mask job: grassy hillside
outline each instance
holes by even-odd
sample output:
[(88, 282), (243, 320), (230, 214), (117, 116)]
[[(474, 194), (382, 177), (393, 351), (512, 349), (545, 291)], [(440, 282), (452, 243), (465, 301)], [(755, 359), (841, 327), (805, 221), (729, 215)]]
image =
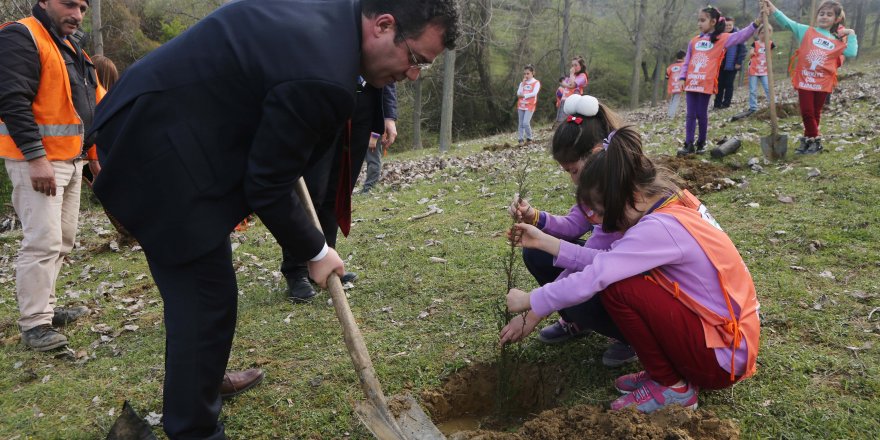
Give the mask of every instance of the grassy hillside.
[[(743, 150), (717, 164), (697, 158), (682, 162), (670, 159), (683, 134), (683, 118), (667, 122), (663, 109), (641, 109), (626, 116), (643, 130), (647, 150), (688, 177), (706, 176), (695, 189), (739, 248), (756, 282), (764, 322), (758, 375), (728, 390), (701, 394), (700, 406), (738, 424), (745, 438), (876, 438), (880, 433), (880, 292), (880, 237), (877, 189), (880, 185), (880, 140), (876, 132), (880, 64), (865, 61), (847, 66), (847, 73), (822, 122), (827, 153), (806, 157), (789, 156), (786, 162), (749, 166), (749, 159), (760, 156), (757, 142), (770, 128), (758, 119), (724, 123), (735, 111), (711, 112), (710, 140), (735, 135), (744, 140)], [(531, 164), (527, 181), (535, 207), (552, 212), (565, 213), (573, 202), (571, 183), (540, 147), (483, 151), (511, 141), (511, 134), (460, 143), (450, 155), (439, 158), (430, 150), (393, 155), (385, 167), (387, 184), (368, 195), (356, 195), (352, 236), (340, 240), (339, 252), (361, 277), (349, 291), (351, 306), (363, 332), (379, 376), (388, 394), (437, 388), (452, 372), (497, 359), (497, 308), (506, 293), (501, 263), (508, 249), (500, 233), (510, 224), (505, 209), (515, 189), (512, 170), (526, 161)], [(81, 439), (104, 437), (126, 398), (141, 414), (160, 413), (164, 337), (161, 302), (140, 249), (125, 244), (114, 250), (115, 238), (99, 207), (85, 196), (78, 245), (58, 280), (60, 304), (87, 304), (95, 313), (65, 329), (72, 353), (34, 353), (19, 345), (12, 262), (21, 236), (18, 228), (0, 235), (0, 438)], [(238, 327), (229, 368), (260, 367), (268, 374), (261, 386), (224, 405), (222, 417), (231, 438), (369, 438), (352, 413), (352, 404), (363, 399), (326, 292), (305, 306), (287, 303), (278, 266), (281, 253), (268, 231), (260, 224), (233, 237), (240, 293)], [(610, 382), (636, 365), (609, 371), (598, 362), (607, 341), (593, 336), (564, 346), (548, 347), (531, 338), (520, 346), (522, 361), (564, 373), (565, 381), (554, 396), (553, 405), (604, 404), (617, 396)], [(794, 140), (801, 130), (798, 116), (782, 120), (783, 131)], [(518, 285), (528, 289), (536, 286), (522, 267), (518, 267)], [(787, 80), (778, 80), (784, 101), (793, 99)], [(414, 221), (433, 204), (444, 212)], [(745, 109), (743, 89), (738, 90), (735, 107)], [(551, 133), (542, 128), (541, 139), (546, 141)], [(732, 182), (710, 178), (717, 173)]]

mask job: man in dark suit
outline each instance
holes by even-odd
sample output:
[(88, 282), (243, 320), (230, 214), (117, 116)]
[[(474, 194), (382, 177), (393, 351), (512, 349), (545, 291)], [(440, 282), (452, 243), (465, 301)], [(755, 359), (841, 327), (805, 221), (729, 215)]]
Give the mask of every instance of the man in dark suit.
[(236, 319), (237, 289), (228, 234), (251, 211), (256, 213), (282, 246), (295, 252), (295, 258), (308, 261), (310, 276), (324, 286), (330, 273), (344, 274), (344, 264), (309, 220), (293, 190), (295, 181), (321, 157), (353, 111), (357, 75), (377, 88), (406, 78), (413, 79), (446, 48), (454, 47), (458, 14), (454, 0), (242, 0), (225, 5), (130, 68), (98, 107), (93, 125), (102, 170), (93, 188), (104, 206), (139, 240), (165, 305), (166, 345), (163, 424), (169, 438), (226, 438), (218, 418), (221, 405), (219, 388), (231, 347)]

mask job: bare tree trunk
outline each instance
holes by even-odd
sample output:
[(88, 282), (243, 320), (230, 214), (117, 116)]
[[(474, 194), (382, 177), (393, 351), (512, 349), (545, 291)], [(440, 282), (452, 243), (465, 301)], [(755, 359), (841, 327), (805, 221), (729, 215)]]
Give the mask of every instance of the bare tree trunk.
[(413, 126), (412, 149), (422, 149), (421, 132), (422, 106), (422, 79), (420, 76), (413, 84), (414, 93), (413, 98)]
[(560, 59), (560, 75), (567, 75), (569, 71), (568, 64), (571, 57), (569, 56), (570, 44), (570, 34), (569, 34), (571, 18), (571, 6), (572, 0), (564, 0), (563, 15), (563, 25), (561, 46)]
[(630, 108), (636, 108), (639, 103), (640, 79), (639, 71), (641, 66), (642, 54), (644, 42), (644, 33), (647, 4), (647, 0), (641, 0), (638, 12), (638, 16), (636, 28), (635, 41), (635, 56), (631, 80), (630, 101)]
[[(865, 35), (865, 31), (867, 22), (867, 15), (865, 12), (865, 0), (857, 0), (855, 7), (855, 20), (853, 24), (853, 29), (857, 36)], [(858, 58), (858, 53), (855, 57)]]
[(93, 55), (104, 55), (104, 48), (102, 28), (101, 9), (101, 0), (91, 0), (90, 4), (92, 11), (92, 17), (91, 15), (92, 23)]
[(874, 25), (873, 31), (872, 46), (876, 46), (878, 42), (878, 33), (880, 33), (880, 13), (878, 13), (878, 15), (875, 20)]
[(444, 62), (443, 91), (442, 101), (439, 146), (441, 152), (445, 152), (449, 151), (452, 141), (453, 98), (454, 96), (455, 62), (456, 54), (455, 50), (447, 50), (445, 51)]
[(665, 92), (665, 82), (660, 79), (664, 76), (661, 72), (665, 73), (665, 67), (663, 57), (658, 53), (655, 58), (656, 60), (656, 65), (653, 74), (653, 83), (652, 106), (656, 106), (659, 100), (660, 100), (661, 92)]

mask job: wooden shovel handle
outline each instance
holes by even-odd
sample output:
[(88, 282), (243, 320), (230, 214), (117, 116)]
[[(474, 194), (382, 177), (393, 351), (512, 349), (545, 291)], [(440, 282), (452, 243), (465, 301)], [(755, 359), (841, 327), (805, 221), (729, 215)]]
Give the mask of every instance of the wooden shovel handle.
[(767, 66), (768, 74), (769, 97), (768, 101), (770, 113), (771, 134), (773, 142), (776, 142), (776, 138), (778, 133), (778, 122), (776, 109), (774, 80), (772, 58), (772, 45), (770, 37), (768, 14), (762, 12), (762, 19), (763, 23), (765, 54)]
[[(367, 399), (379, 408), (387, 408), (387, 403), (380, 384), (377, 378), (362, 335), (357, 325), (346, 298), (340, 278), (336, 273), (331, 273), (327, 281), (330, 294), (337, 317), (342, 325), (344, 340), (361, 383), (361, 387)], [(309, 214), (315, 226), (320, 230), (321, 226), (304, 180), (300, 178), (296, 184), (296, 191), (304, 207)]]

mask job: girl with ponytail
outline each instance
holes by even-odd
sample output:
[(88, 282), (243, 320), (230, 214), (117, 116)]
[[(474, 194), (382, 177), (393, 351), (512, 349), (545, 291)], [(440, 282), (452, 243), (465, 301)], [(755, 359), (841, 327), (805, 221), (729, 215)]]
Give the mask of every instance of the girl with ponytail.
[(853, 30), (845, 28), (845, 15), (841, 4), (835, 0), (827, 0), (822, 2), (817, 9), (814, 27), (798, 23), (788, 18), (768, 0), (764, 0), (766, 7), (772, 13), (772, 17), (783, 27), (792, 30), (800, 45), (796, 53), (797, 60), (791, 76), (793, 85), (798, 93), (800, 109), (804, 128), (804, 135), (795, 151), (798, 154), (813, 154), (821, 152), (823, 148), (819, 128), (821, 114), (827, 98), (837, 84), (837, 72), (844, 58), (855, 57), (858, 53), (858, 40)]
[[(735, 33), (725, 33), (725, 19), (717, 8), (708, 6), (699, 12), (697, 21), (699, 33), (688, 45), (684, 66), (679, 77), (681, 87), (686, 93), (687, 110), (686, 123), (686, 138), (684, 146), (678, 152), (679, 156), (705, 152), (708, 124), (708, 107), (711, 96), (718, 93), (718, 77), (727, 49), (743, 43), (753, 35), (758, 26), (756, 22)], [(699, 136), (694, 144), (695, 132), (699, 122)]]
[[(621, 126), (620, 118), (610, 109), (590, 95), (572, 95), (562, 104), (566, 117), (555, 132), (551, 146), (551, 154), (576, 185), (579, 180), (583, 166), (606, 136)], [(537, 210), (526, 201), (517, 197), (510, 206), (510, 214), (517, 221), (532, 225), (547, 234), (560, 240), (563, 246), (575, 248), (576, 255), (588, 255), (599, 250), (608, 250), (613, 242), (620, 238), (620, 233), (604, 233), (595, 215), (575, 203), (566, 216), (559, 216)], [(559, 311), (560, 319), (538, 332), (538, 340), (547, 344), (559, 344), (577, 337), (585, 336), (593, 331), (617, 340), (603, 353), (602, 363), (610, 368), (634, 361), (636, 357), (631, 347), (622, 341), (623, 336), (605, 312), (598, 298)], [(565, 278), (576, 272), (564, 262), (555, 261), (552, 255), (540, 249), (525, 248), (522, 253), (525, 266), (541, 286)], [(586, 234), (590, 234), (586, 241), (579, 239)]]
[[(629, 125), (611, 133), (598, 151), (588, 157), (580, 174), (577, 196), (579, 206), (592, 211), (606, 233), (622, 233), (609, 250), (592, 250), (589, 261), (581, 257), (579, 271), (529, 292), (511, 289), (507, 297), (508, 308), (514, 312), (528, 311), (523, 318), (508, 325), (501, 333), (501, 343), (522, 339), (534, 329), (537, 322), (552, 312), (600, 298), (603, 309), (637, 354), (645, 370), (615, 379), (615, 386), (624, 395), (610, 404), (614, 411), (631, 406), (646, 414), (672, 404), (696, 409), (699, 389), (723, 389), (755, 373), (759, 341), (758, 303), (752, 278), (735, 246), (696, 197), (678, 187), (672, 173), (656, 166), (642, 152), (640, 135)], [(559, 262), (574, 262), (574, 249), (529, 224), (518, 223), (512, 236), (520, 246), (547, 251)]]

